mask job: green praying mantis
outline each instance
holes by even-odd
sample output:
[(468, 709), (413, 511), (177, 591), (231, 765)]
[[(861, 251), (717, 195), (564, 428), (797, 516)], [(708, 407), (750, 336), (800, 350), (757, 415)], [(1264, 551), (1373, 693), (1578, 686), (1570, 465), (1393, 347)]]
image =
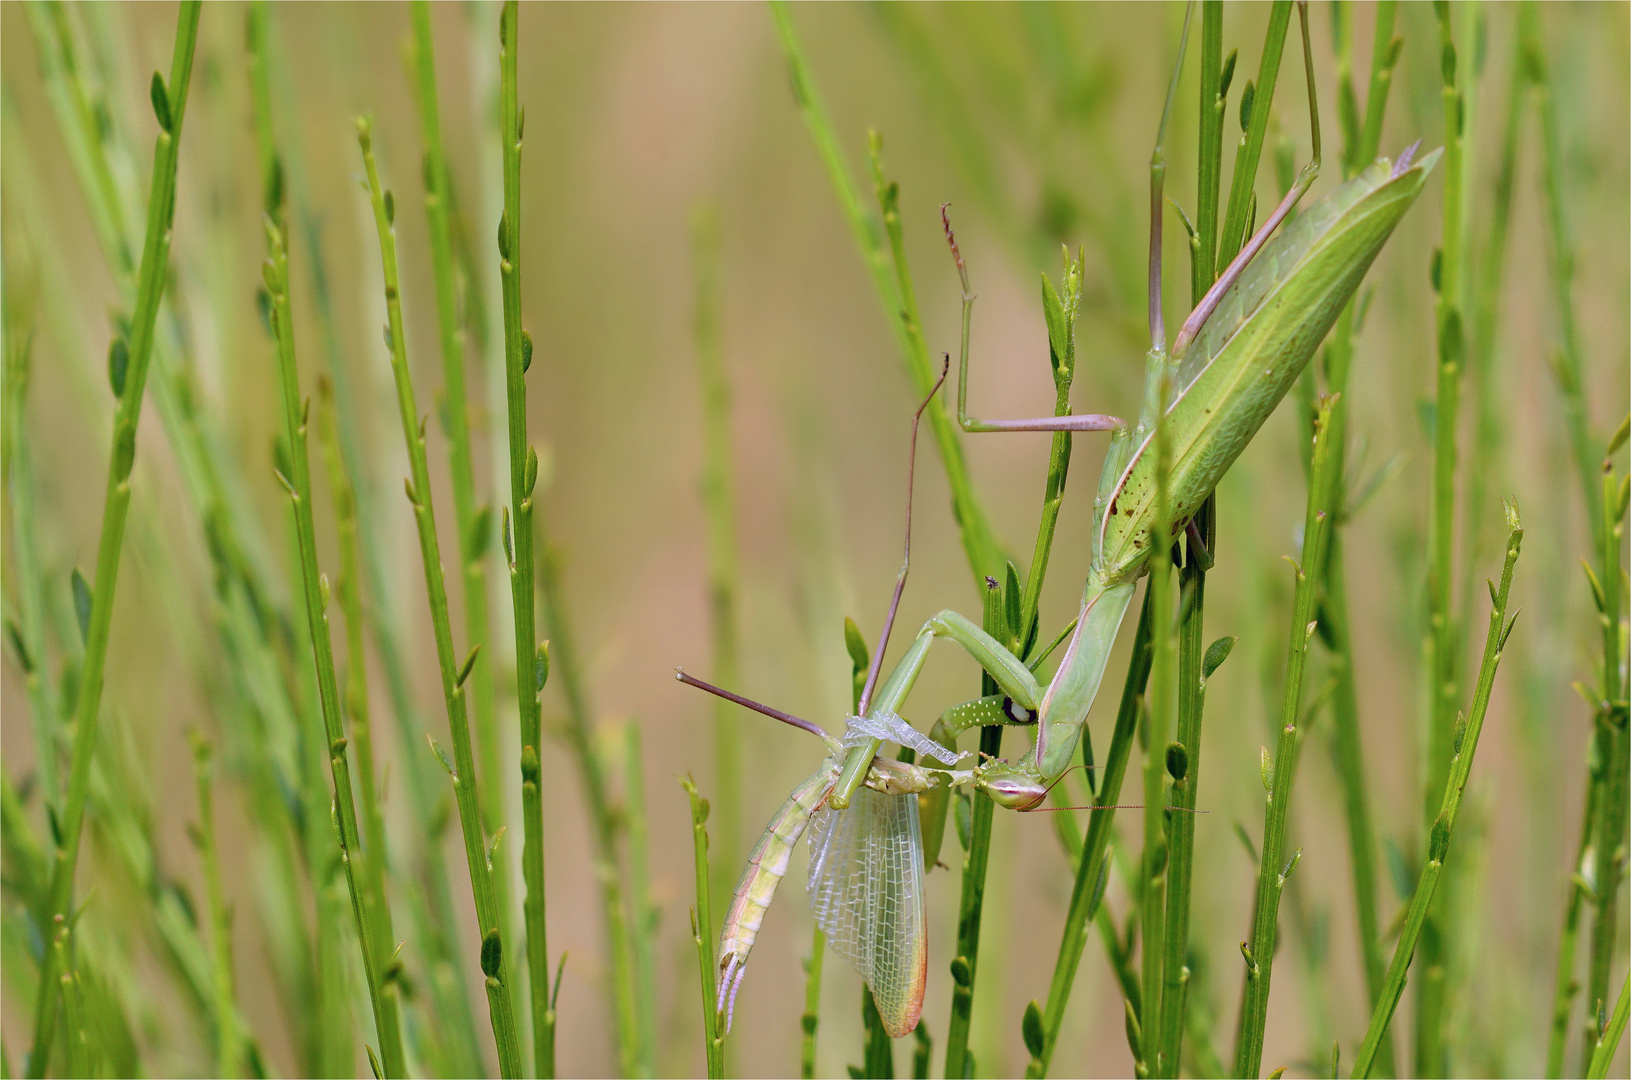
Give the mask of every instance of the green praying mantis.
[[(967, 271), (943, 206), (944, 230), (964, 288), (957, 417), (965, 432), (1111, 432), (1095, 499), (1090, 567), (1073, 632), (1051, 680), (1044, 686), (1028, 664), (970, 620), (948, 609), (929, 618), (881, 687), (878, 678), (910, 565), (911, 465), (908, 471), (905, 555), (856, 711), (840, 741), (810, 722), (679, 673), (678, 679), (810, 732), (824, 740), (830, 754), (776, 813), (751, 855), (722, 928), (717, 1006), (730, 1019), (749, 953), (799, 838), (813, 826), (808, 886), (817, 923), (870, 987), (885, 1029), (894, 1038), (912, 1032), (920, 1016), (927, 966), (923, 879), (924, 844), (914, 795), (970, 786), (1005, 808), (1034, 811), (1071, 766), (1121, 624), (1148, 563), (1157, 524), (1183, 529), (1297, 379), (1437, 163), (1438, 150), (1415, 162), (1413, 144), (1394, 163), (1382, 158), (1286, 223), (1320, 169), (1320, 135), (1305, 10), (1301, 31), (1311, 113), (1312, 156), (1278, 206), (1186, 319), (1169, 351), (1161, 307), (1162, 144), (1171, 104), (1170, 90), (1152, 157), (1149, 268), (1149, 329), (1144, 400), (1135, 424), (1097, 413), (995, 421), (969, 417), (966, 402), (972, 296)], [(1001, 693), (954, 707), (943, 715), (931, 740), (898, 716), (936, 638), (957, 643), (993, 678)], [(971, 726), (1021, 724), (1036, 728), (1031, 751), (1015, 760), (989, 759), (959, 771), (954, 737)], [(896, 742), (946, 767), (928, 767), (878, 757), (884, 742)], [(1165, 523), (1158, 522), (1157, 429), (1166, 440)], [(913, 457), (919, 418), (947, 375), (945, 369), (913, 419)]]

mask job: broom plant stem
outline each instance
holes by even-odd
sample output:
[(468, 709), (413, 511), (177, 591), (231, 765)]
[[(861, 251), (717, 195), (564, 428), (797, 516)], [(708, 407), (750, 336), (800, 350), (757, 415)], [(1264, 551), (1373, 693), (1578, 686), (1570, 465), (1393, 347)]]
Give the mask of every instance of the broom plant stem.
[(1514, 567), (1520, 552), (1523, 533), (1515, 508), (1507, 506), (1509, 531), (1500, 586), (1492, 591), (1492, 603), (1484, 651), (1470, 712), (1453, 732), (1451, 765), (1439, 812), (1431, 828), (1428, 854), (1409, 907), (1403, 928), (1388, 969), (1383, 993), (1373, 1011), (1364, 1040), (1356, 1056), (1352, 1075), (1357, 1079), (1369, 1076), (1383, 1036), (1404, 989), (1406, 979), (1444, 863), (1487, 712), (1496, 671), (1513, 623), (1506, 618)]
[[(130, 477), (136, 450), (136, 434), (151, 355), (158, 310), (168, 276), (179, 146), (189, 89), (200, 7), (196, 0), (188, 0), (179, 11), (170, 79), (166, 82), (155, 72), (152, 94), (159, 120), (137, 294), (128, 343), (128, 364), (113, 423), (112, 444), (95, 573), (76, 708), (72, 753), (59, 843), (52, 872), (50, 915), (65, 922), (72, 916), (74, 878), (83, 831), (93, 752), (95, 747), (118, 571), (131, 497)], [(56, 1010), (57, 952), (48, 949), (41, 964), (34, 1028), (34, 1044), (28, 1059), (28, 1075), (42, 1078), (49, 1060)]]
[(390, 1078), (406, 1075), (399, 1025), (395, 979), (386, 972), (394, 964), (387, 897), (369, 895), (371, 876), (360, 838), (327, 614), (328, 584), (318, 567), (307, 442), (309, 399), (302, 404), (295, 357), (285, 228), (276, 209), (265, 218), (270, 253), (262, 275), (270, 299), (271, 319), (276, 341), (290, 467), (295, 475), (282, 478), (293, 504), (302, 582), (302, 597), (312, 649), (334, 793), (340, 856), (348, 885), (384, 1069)]
[(1245, 1078), (1260, 1075), (1272, 970), (1277, 941), (1279, 901), (1285, 882), (1300, 856), (1300, 851), (1286, 861), (1285, 848), (1290, 798), (1302, 728), (1301, 705), (1306, 663), (1313, 630), (1317, 597), (1317, 576), (1309, 570), (1323, 564), (1334, 511), (1331, 501), (1334, 483), (1330, 462), (1334, 441), (1329, 428), (1331, 402), (1326, 398), (1319, 403), (1315, 421), (1308, 496), (1300, 564), (1294, 563), (1295, 589), (1277, 747), (1272, 760), (1265, 747), (1262, 756), (1262, 779), (1268, 792), (1250, 944), (1243, 945), (1246, 973), (1235, 1061), (1235, 1076)]

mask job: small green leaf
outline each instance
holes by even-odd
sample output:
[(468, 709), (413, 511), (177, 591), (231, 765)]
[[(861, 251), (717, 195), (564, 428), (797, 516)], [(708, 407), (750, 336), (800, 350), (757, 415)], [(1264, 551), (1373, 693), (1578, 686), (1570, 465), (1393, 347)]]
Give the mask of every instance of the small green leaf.
[(471, 648), (457, 674), (455, 687), (462, 687), (468, 678), (473, 668), (481, 648), (481, 643), (478, 642)]
[(1266, 746), (1261, 746), (1260, 751), (1260, 774), (1264, 790), (1272, 793), (1274, 774), (1274, 762)]
[(319, 585), (320, 611), (325, 613), (329, 605), (331, 592), (329, 580), (326, 573), (319, 572)]
[(868, 646), (855, 621), (846, 615), (844, 630), (846, 650), (851, 660), (853, 673), (858, 674), (863, 673), (867, 670), (869, 659)]
[(1443, 251), (1441, 247), (1435, 247), (1430, 261), (1430, 280), (1434, 294), (1441, 292), (1443, 264)]
[(1282, 883), (1288, 878), (1292, 871), (1299, 862), (1303, 852), (1303, 848), (1298, 848), (1287, 862), (1280, 875), (1280, 879)]
[(495, 926), (485, 934), (482, 941), (480, 955), (481, 970), (487, 977), (495, 977), (500, 973), (502, 962), (502, 944), (500, 932)]
[(382, 1068), (377, 1055), (373, 1047), (365, 1043), (371, 1071), (376, 1080), (384, 1080)]
[(159, 125), (164, 132), (168, 133), (172, 132), (172, 116), (165, 82), (160, 72), (154, 71), (150, 84), (150, 97), (153, 109)]
[(1036, 999), (1032, 999), (1027, 1005), (1022, 1018), (1022, 1033), (1025, 1045), (1034, 1060), (1040, 1060), (1044, 1054), (1045, 1044), (1042, 1012)]
[(262, 286), (256, 290), (256, 300), (257, 310), (264, 332), (270, 337), (276, 337), (273, 323), (274, 315), (272, 300), (268, 291)]
[(32, 659), (25, 645), (20, 628), (14, 620), (8, 618), (4, 621), (7, 637), (14, 652), (18, 664), (25, 676), (33, 673), (34, 667)]
[(524, 465), (522, 490), (525, 495), (530, 497), (533, 493), (538, 476), (539, 468), (539, 459), (535, 448), (529, 445)]
[(1005, 577), (1005, 585), (1003, 594), (1004, 618), (1008, 637), (1017, 637), (1023, 628), (1020, 624), (1022, 618), (1020, 607), (1022, 600), (1022, 590), (1017, 569), (1011, 560), (1006, 564)]
[(1288, 1066), (1281, 1066), (1270, 1073), (1268, 1080), (1282, 1080), (1287, 1070)]
[(1430, 830), (1429, 853), (1430, 860), (1442, 864), (1448, 846), (1450, 830), (1450, 823), (1446, 812), (1441, 810), (1440, 814), (1436, 817)]
[(1239, 118), (1241, 130), (1246, 133), (1250, 126), (1255, 95), (1255, 88), (1252, 81), (1248, 80), (1243, 89), (1240, 103)]
[(500, 827), (488, 843), (486, 851), (488, 868), (491, 869), (492, 865), (492, 860), (497, 856), (502, 840), (506, 833), (507, 829), (507, 825)]
[(541, 692), (546, 684), (550, 673), (549, 644), (547, 640), (539, 643), (536, 653), (535, 668), (535, 692)]
[(122, 398), (125, 386), (129, 360), (128, 344), (124, 336), (115, 336), (110, 343), (107, 365), (110, 384), (116, 398)]
[(1187, 774), (1188, 755), (1186, 747), (1180, 742), (1174, 741), (1169, 744), (1166, 750), (1166, 766), (1167, 770), (1174, 781), (1183, 781)]
[(514, 566), (514, 556), (511, 531), (510, 509), (506, 505), (502, 510), (502, 540), (507, 562), (510, 566)]
[(498, 223), (497, 236), (498, 249), (502, 259), (507, 263), (510, 257), (510, 249), (508, 231), (507, 215), (502, 214)]
[(962, 987), (972, 986), (972, 969), (966, 957), (959, 956), (954, 958), (950, 965), (950, 972), (956, 984)]
[(1218, 94), (1220, 101), (1226, 99), (1230, 88), (1238, 57), (1238, 49), (1233, 49), (1225, 59), (1221, 70)]
[(1070, 338), (1070, 327), (1062, 304), (1053, 284), (1045, 273), (1041, 273), (1043, 311), (1048, 334), (1051, 365), (1054, 371), (1058, 372), (1067, 354)]
[(1234, 824), (1235, 835), (1245, 849), (1252, 864), (1256, 866), (1260, 861), (1254, 844), (1246, 830), (1245, 826), (1237, 819)]
[(135, 452), (135, 441), (136, 429), (132, 420), (127, 419), (120, 422), (116, 430), (112, 463), (112, 474), (117, 483), (124, 483), (132, 470)]
[(1605, 458), (1611, 457), (1631, 439), (1631, 414), (1627, 414), (1609, 440), (1604, 454)]
[(1238, 640), (1238, 636), (1230, 635), (1219, 638), (1208, 647), (1203, 660), (1202, 673), (1203, 682), (1210, 678), (1229, 656)]
[(457, 774), (453, 764), (448, 757), (443, 749), (431, 734), (426, 733), (426, 737), (432, 750), (440, 763), (449, 776), (457, 780)]
[(532, 339), (528, 331), (523, 330), (521, 341), (522, 369), (523, 375), (529, 370), (532, 362), (534, 349)]
[(92, 607), (92, 594), (91, 589), (81, 570), (76, 565), (71, 574), (71, 587), (74, 609), (83, 644), (88, 642)]
[(394, 195), (391, 190), (386, 190), (383, 196), (383, 205), (386, 221), (388, 226), (394, 226), (395, 204)]

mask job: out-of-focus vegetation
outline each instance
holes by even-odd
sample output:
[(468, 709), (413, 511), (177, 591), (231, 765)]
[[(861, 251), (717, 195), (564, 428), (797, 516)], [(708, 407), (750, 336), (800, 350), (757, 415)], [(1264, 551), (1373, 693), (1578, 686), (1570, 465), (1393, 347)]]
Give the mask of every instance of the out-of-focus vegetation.
[[(908, 419), (920, 393), (851, 224), (867, 218), (886, 247), (868, 165), (870, 129), (880, 133), (926, 356), (956, 350), (962, 292), (938, 220), (949, 200), (976, 293), (971, 401), (984, 416), (1041, 416), (1054, 400), (1037, 274), (1059, 275), (1061, 243), (1082, 256), (1073, 409), (1132, 416), (1142, 393), (1148, 160), (1185, 9), (1175, 5), (823, 5), (785, 11), (860, 198), (848, 217), (800, 114), (773, 14), (760, 6), (526, 6), (511, 42), (526, 125), (508, 204), (497, 5), (206, 6), (186, 86), (173, 65), (174, 6), (0, 5), (0, 251), (4, 293), (4, 614), (0, 1030), (6, 1074), (361, 1074), (468, 1075), (515, 1062), (562, 1075), (703, 1073), (688, 775), (709, 801), (713, 929), (761, 825), (820, 758), (809, 739), (678, 687), (674, 664), (839, 731), (854, 692), (846, 615), (874, 642), (898, 564)], [(1240, 638), (1205, 688), (1204, 771), (1193, 828), (1183, 1072), (1230, 1069), (1265, 821), (1261, 746), (1276, 747), (1307, 485), (1306, 424), (1335, 364), (1347, 364), (1340, 515), (1318, 599), (1284, 850), (1302, 855), (1285, 883), (1261, 1066), (1323, 1076), (1355, 1059), (1400, 931), (1422, 937), (1379, 1061), (1402, 1075), (1582, 1073), (1625, 981), (1626, 693), (1624, 450), (1610, 446), (1631, 392), (1628, 10), (1624, 6), (1397, 5), (1386, 113), (1371, 103), (1376, 8), (1319, 4), (1309, 10), (1326, 147), (1315, 198), (1365, 162), (1344, 157), (1371, 134), (1385, 155), (1462, 130), (1460, 174), (1443, 166), (1371, 270), (1352, 321), (1219, 485), (1203, 639)], [(930, 973), (921, 1039), (894, 1047), (894, 1069), (941, 1068), (949, 1025), (961, 1025), (975, 1075), (1016, 1075), (1033, 1062), (1026, 1003), (1047, 1001), (1087, 813), (993, 815), (973, 997), (955, 1001), (962, 851), (954, 828), (929, 883)], [(880, 1069), (885, 1048), (864, 1042), (860, 981), (840, 962), (810, 970), (809, 908), (791, 883), (766, 920), (722, 1059), (737, 1076)], [(974, 544), (953, 514), (944, 448), (925, 434), (918, 469), (913, 567), (900, 625), (948, 606), (979, 617), (975, 551), (1027, 568), (1050, 452), (1043, 436), (952, 437), (991, 532)], [(1130, 1072), (1125, 1000), (1139, 970), (1140, 816), (1123, 812), (1102, 904), (1050, 1053), (1055, 1076)], [(1202, 22), (1237, 56), (1220, 128), (1225, 197), (1270, 8), (1206, 5), (1197, 18), (1167, 142), (1167, 196), (1195, 218)], [(1486, 589), (1502, 569), (1508, 498), (1525, 528), (1499, 676), (1432, 906), (1408, 920), (1483, 653)], [(1078, 435), (1039, 608), (1044, 642), (1074, 614), (1103, 439)], [(1255, 189), (1264, 215), (1310, 151), (1294, 16)], [(970, 662), (949, 648), (931, 658), (907, 717), (921, 727), (978, 691)], [(172, 247), (143, 273), (156, 142), (179, 136)], [(140, 407), (116, 592), (96, 573), (128, 436), (110, 418)], [(1191, 307), (1190, 254), (1177, 213), (1166, 216), (1167, 325)], [(545, 675), (536, 795), (528, 789), (517, 704)], [(315, 663), (308, 606), (326, 607), (334, 670)], [(355, 120), (365, 114), (382, 190), (370, 200)], [(77, 843), (75, 760), (87, 842), (65, 880), (55, 850)], [(1117, 705), (1107, 691), (1090, 719), (1103, 748)], [(517, 628), (512, 597), (532, 594), (538, 627)], [(523, 366), (526, 396), (513, 416), (506, 374)], [(106, 646), (100, 708), (85, 673)], [(1085, 805), (1089, 786), (1072, 774), (1060, 801)], [(289, 359), (309, 413), (284, 400)], [(53, 1050), (31, 1061), (45, 1016)]]

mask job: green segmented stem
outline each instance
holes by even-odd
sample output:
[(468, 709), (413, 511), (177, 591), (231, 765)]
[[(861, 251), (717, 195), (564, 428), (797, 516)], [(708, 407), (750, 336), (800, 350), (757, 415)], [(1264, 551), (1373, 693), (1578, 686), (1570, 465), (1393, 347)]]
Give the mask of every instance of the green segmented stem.
[(1315, 425), (1311, 477), (1322, 481), (1322, 487), (1310, 486), (1304, 523), (1302, 565), (1295, 568), (1296, 584), (1276, 753), (1270, 762), (1264, 749), (1268, 794), (1250, 946), (1244, 947), (1246, 970), (1234, 1069), (1236, 1077), (1255, 1077), (1260, 1074), (1273, 962), (1276, 948), (1279, 900), (1287, 877), (1301, 852), (1286, 861), (1285, 852), (1289, 805), (1301, 727), (1301, 704), (1306, 662), (1314, 625), (1318, 578), (1304, 568), (1322, 565), (1335, 511), (1327, 461), (1334, 441), (1328, 429), (1330, 402), (1321, 402)]
[(691, 910), (693, 939), (698, 958), (705, 1053), (709, 1080), (720, 1080), (724, 1075), (724, 1051), (717, 1006), (716, 965), (713, 947), (709, 851), (709, 839), (706, 825), (710, 809), (708, 800), (702, 798), (693, 781), (688, 776), (680, 782), (688, 795), (692, 822), (696, 907)]
[(220, 1077), (237, 1077), (245, 1074), (244, 1037), (240, 1029), (231, 941), (231, 913), (222, 884), (215, 826), (212, 786), (212, 747), (194, 732), (192, 738), (199, 817), (195, 837), (203, 861), (211, 939), (216, 1039), (216, 1071)]
[(437, 535), (425, 440), (425, 419), (419, 416), (407, 360), (394, 227), (394, 200), (382, 187), (372, 146), (370, 121), (360, 118), (357, 127), (379, 241), (388, 321), (386, 333), (403, 434), (412, 470), (407, 492), (417, 528), (445, 704), (454, 750), (453, 784), (477, 914), (482, 968), (501, 1073), (508, 1078), (521, 1075), (521, 1055), (509, 987), (503, 976), (503, 938), (498, 923), (498, 904), (493, 872), (482, 828), (478, 781), (466, 707), (464, 681), (481, 643), (473, 643), (462, 665), (454, 649), (450, 616)]
[[(488, 642), (490, 632), (487, 603), (486, 556), (496, 527), (489, 507), (479, 502), (474, 473), (464, 367), (463, 338), (459, 323), (458, 281), (451, 229), (453, 196), (441, 129), (430, 4), (425, 0), (412, 4), (414, 81), (424, 154), (425, 208), (428, 222), (444, 388), (439, 410), (447, 436), (462, 591), (464, 629), (468, 642)], [(469, 706), (479, 755), (482, 783), (490, 792), (481, 805), (485, 834), (495, 836), (503, 826), (507, 772), (503, 767), (494, 698), (494, 657), (482, 654), (468, 674)], [(507, 852), (499, 848), (491, 853), (492, 875), (497, 884), (497, 925), (505, 942), (513, 941)], [(504, 956), (506, 983), (513, 983), (514, 958)]]
[(394, 964), (387, 897), (369, 894), (372, 877), (360, 836), (327, 613), (329, 586), (318, 565), (306, 437), (310, 401), (301, 399), (295, 353), (285, 227), (270, 215), (265, 219), (270, 253), (262, 275), (270, 299), (292, 476), (282, 478), (293, 505), (302, 576), (302, 597), (310, 636), (334, 792), (341, 861), (346, 876), (384, 1068), (389, 1077), (405, 1075), (398, 1011), (396, 981), (389, 971)]
[(1387, 973), (1383, 993), (1373, 1011), (1363, 1043), (1356, 1055), (1353, 1076), (1360, 1079), (1369, 1076), (1382, 1038), (1405, 986), (1406, 977), (1442, 870), (1490, 700), (1496, 670), (1513, 624), (1506, 617), (1514, 566), (1520, 553), (1523, 531), (1515, 508), (1507, 507), (1509, 533), (1500, 585), (1492, 591), (1492, 604), (1483, 656), (1470, 711), (1456, 730), (1452, 744), (1454, 753), (1439, 812), (1431, 829), (1428, 853)]
[[(155, 149), (136, 304), (132, 316), (125, 383), (114, 418), (112, 444), (85, 651), (76, 706), (75, 729), (61, 835), (52, 872), (50, 912), (53, 918), (66, 921), (72, 914), (73, 884), (83, 830), (93, 752), (95, 748), (114, 598), (131, 495), (130, 476), (136, 449), (136, 434), (151, 355), (158, 309), (168, 274), (179, 145), (187, 101), (200, 7), (196, 0), (188, 0), (179, 10), (170, 78), (166, 84), (155, 72), (155, 98), (166, 102)], [(28, 1074), (41, 1078), (48, 1063), (55, 1022), (57, 952), (48, 949), (41, 967)]]
[(541, 789), (541, 725), (539, 705), (543, 666), (535, 628), (533, 492), (537, 471), (537, 455), (527, 443), (527, 399), (525, 373), (531, 358), (531, 343), (522, 327), (520, 290), (521, 242), (520, 160), (523, 145), (517, 69), (517, 4), (509, 0), (503, 6), (500, 22), (501, 137), (503, 165), (503, 215), (499, 224), (499, 235), (513, 548), (507, 550), (513, 603), (524, 837), (523, 874), (526, 892), (522, 908), (526, 927), (530, 1003), (534, 1036), (534, 1066), (541, 1079), (555, 1076), (555, 1015), (549, 981), (546, 917), (545, 862)]

